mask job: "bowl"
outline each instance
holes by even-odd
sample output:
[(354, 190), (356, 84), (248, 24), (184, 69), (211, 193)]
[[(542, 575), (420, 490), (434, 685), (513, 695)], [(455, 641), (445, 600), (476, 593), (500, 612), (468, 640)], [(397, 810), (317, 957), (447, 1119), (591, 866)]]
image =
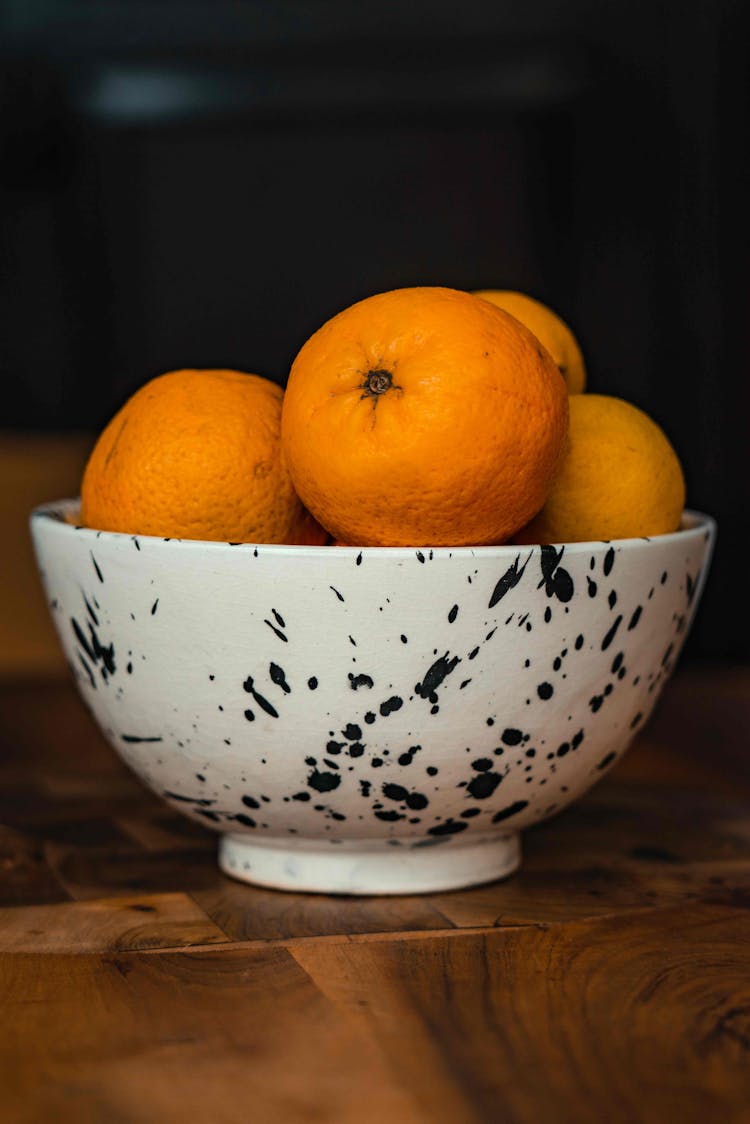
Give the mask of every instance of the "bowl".
[(75, 526), (77, 501), (60, 501), (32, 513), (32, 536), (51, 612), (78, 689), (110, 743), (130, 768), (174, 809), (219, 833), (219, 866), (235, 878), (282, 889), (357, 894), (408, 894), (464, 887), (508, 876), (520, 863), (519, 833), (571, 804), (610, 769), (648, 718), (678, 657), (702, 591), (716, 531), (712, 518), (686, 511), (680, 531), (654, 538), (558, 545), (428, 549), (283, 546), (178, 540), (103, 532)]

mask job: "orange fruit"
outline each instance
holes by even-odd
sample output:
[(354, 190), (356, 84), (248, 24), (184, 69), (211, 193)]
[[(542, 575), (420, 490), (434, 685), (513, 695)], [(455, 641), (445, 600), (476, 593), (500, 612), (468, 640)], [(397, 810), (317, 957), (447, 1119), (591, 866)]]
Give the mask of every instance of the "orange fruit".
[(685, 502), (685, 483), (679, 459), (662, 429), (640, 409), (620, 399), (598, 395), (578, 395), (570, 397), (570, 422), (567, 449), (546, 503), (539, 513), (514, 539), (520, 543), (555, 543), (651, 536), (675, 531), (679, 526)]
[(567, 396), (564, 382), (548, 353), (520, 322), (487, 302), (453, 289), (421, 287), (390, 291), (364, 299), (333, 317), (306, 342), (293, 363), (285, 395), (282, 419), (282, 442), (296, 489), (309, 510), (340, 541), (365, 545), (451, 545), (501, 542), (530, 519), (544, 503), (561, 454), (567, 427)]
[(580, 393), (585, 389), (586, 374), (583, 356), (575, 335), (564, 321), (546, 305), (523, 293), (503, 290), (478, 290), (472, 295), (489, 301), (509, 313), (528, 327), (552, 356), (566, 382), (570, 394)]
[(280, 424), (283, 390), (260, 376), (225, 370), (178, 370), (155, 378), (140, 388), (115, 415), (99, 437), (84, 472), (81, 492), (83, 524), (97, 529), (147, 535), (240, 542), (324, 543), (327, 536), (306, 511), (295, 493), (280, 445)]

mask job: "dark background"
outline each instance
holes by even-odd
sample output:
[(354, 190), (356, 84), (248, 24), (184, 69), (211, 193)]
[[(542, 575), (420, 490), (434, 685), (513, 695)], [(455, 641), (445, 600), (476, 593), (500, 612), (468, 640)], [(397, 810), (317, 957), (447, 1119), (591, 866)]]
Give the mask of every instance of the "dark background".
[(740, 0), (615, 4), (604, 0), (375, 4), (334, 0), (62, 2), (8, 0), (0, 12), (0, 366), (4, 430), (97, 430), (146, 377), (179, 366), (236, 367), (284, 380), (297, 348), (326, 317), (371, 292), (413, 284), (521, 289), (549, 303), (574, 327), (585, 351), (591, 391), (623, 396), (649, 412), (666, 429), (685, 465), (690, 505), (717, 516), (720, 535), (714, 569), (686, 654), (694, 659), (747, 659), (746, 553), (748, 373), (748, 16)]

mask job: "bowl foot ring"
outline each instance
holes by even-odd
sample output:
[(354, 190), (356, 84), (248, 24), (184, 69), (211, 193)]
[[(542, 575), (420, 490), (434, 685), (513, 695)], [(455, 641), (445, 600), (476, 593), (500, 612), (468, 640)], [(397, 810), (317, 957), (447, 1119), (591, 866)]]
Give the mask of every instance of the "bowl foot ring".
[(224, 873), (249, 883), (288, 891), (361, 895), (417, 894), (459, 889), (507, 877), (517, 870), (521, 856), (518, 832), (468, 842), (451, 837), (438, 838), (434, 843), (389, 845), (375, 842), (370, 846), (344, 840), (337, 844), (327, 841), (317, 844), (258, 841), (248, 834), (228, 834), (221, 837), (219, 848), (219, 866)]

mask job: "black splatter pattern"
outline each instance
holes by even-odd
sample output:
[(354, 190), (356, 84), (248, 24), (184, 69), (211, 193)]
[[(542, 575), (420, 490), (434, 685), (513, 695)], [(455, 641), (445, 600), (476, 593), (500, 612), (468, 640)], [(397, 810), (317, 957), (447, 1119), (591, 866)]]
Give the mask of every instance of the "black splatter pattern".
[(607, 632), (602, 640), (601, 647), (602, 651), (606, 651), (608, 649), (616, 635), (623, 618), (622, 615), (618, 615), (616, 619)]
[(523, 566), (520, 566), (520, 554), (517, 555), (514, 561), (497, 582), (490, 598), (488, 607), (491, 609), (509, 592), (517, 586), (522, 579), (528, 563), (533, 555), (533, 551), (531, 551), (524, 562)]
[[(358, 616), (361, 583), (373, 581), (369, 556), (362, 550), (323, 587), (329, 621), (347, 620), (339, 639), (347, 648), (346, 664), (301, 662), (297, 653), (305, 618), (281, 601), (283, 582), (245, 622), (251, 662), (226, 696), (228, 676), (213, 654), (201, 673), (218, 728), (206, 719), (199, 691), (194, 703), (166, 704), (157, 729), (116, 721), (111, 728), (136, 768), (170, 800), (218, 829), (306, 835), (312, 823), (333, 842), (374, 822), (397, 843), (449, 843), (455, 835), (477, 836), (491, 825), (525, 826), (550, 814), (611, 766), (649, 715), (658, 690), (676, 662), (701, 579), (703, 556), (693, 549), (653, 567), (636, 590), (628, 580), (627, 553), (606, 543), (590, 557), (571, 547), (544, 545), (515, 553), (489, 580), (477, 561), (466, 574), (468, 551), (455, 552), (456, 583), (447, 580), (432, 614), (437, 626), (450, 625), (450, 651), (438, 631), (428, 639), (425, 616), (398, 613), (387, 589), (379, 592), (375, 612), (386, 625), (389, 645), (376, 657), (364, 616)], [(137, 642), (146, 621), (150, 630), (171, 626), (180, 609), (166, 580), (154, 574), (147, 597), (128, 607), (129, 629), (126, 640), (109, 623), (106, 594), (118, 581), (118, 567), (110, 565), (103, 542), (86, 556), (86, 590), (68, 611), (71, 656), (95, 703), (146, 683), (150, 641), (144, 637), (142, 657)], [(296, 735), (286, 737), (289, 718), (305, 697), (310, 746), (301, 766), (290, 772)], [(441, 743), (442, 718), (432, 722), (444, 703), (464, 715), (465, 738), (448, 751)], [(226, 781), (221, 746), (245, 753), (246, 774), (238, 788)], [(421, 547), (410, 554), (408, 566), (422, 568), (425, 582), (442, 554)], [(655, 651), (644, 649), (644, 640), (666, 614), (671, 630)], [(128, 556), (147, 566), (153, 546), (130, 536)], [(183, 751), (191, 753), (190, 782), (174, 766)], [(508, 670), (497, 677), (494, 651)], [(291, 779), (281, 793), (276, 772)], [(252, 557), (263, 559), (263, 546), (253, 548)], [(99, 587), (103, 608), (90, 593)], [(356, 794), (359, 810), (352, 811), (351, 794)]]
[(87, 613), (87, 618), (82, 625), (75, 617), (70, 617), (70, 624), (78, 646), (78, 659), (86, 674), (88, 683), (96, 690), (97, 684), (94, 672), (98, 670), (102, 681), (106, 684), (115, 673), (116, 669), (114, 641), (107, 644), (102, 641), (99, 634), (101, 626), (97, 615), (89, 600), (83, 594), (83, 599)]
[(248, 676), (243, 683), (243, 689), (250, 694), (261, 709), (272, 718), (279, 718), (279, 713), (273, 705), (255, 688), (253, 676)]
[(437, 704), (438, 700), (437, 690), (461, 661), (459, 656), (451, 657), (449, 652), (446, 653), (433, 662), (420, 682), (415, 685), (414, 692), (420, 697), (427, 700), (433, 704)]
[(492, 823), (498, 823), (506, 820), (516, 815), (527, 807), (529, 803), (527, 800), (518, 800), (498, 811), (492, 816)]
[(361, 688), (366, 688), (370, 689), (374, 687), (374, 681), (372, 677), (364, 673), (355, 674), (350, 672), (348, 675), (349, 685), (352, 690), (358, 690)]
[(569, 602), (574, 594), (574, 584), (570, 574), (560, 565), (565, 549), (563, 545), (558, 552), (554, 546), (543, 544), (540, 548), (540, 562), (542, 578), (537, 588), (544, 588), (548, 597), (554, 597), (563, 603)]
[(269, 666), (269, 676), (272, 682), (281, 688), (283, 692), (287, 694), (291, 693), (291, 688), (286, 679), (286, 674), (283, 668), (274, 662), (271, 662)]

